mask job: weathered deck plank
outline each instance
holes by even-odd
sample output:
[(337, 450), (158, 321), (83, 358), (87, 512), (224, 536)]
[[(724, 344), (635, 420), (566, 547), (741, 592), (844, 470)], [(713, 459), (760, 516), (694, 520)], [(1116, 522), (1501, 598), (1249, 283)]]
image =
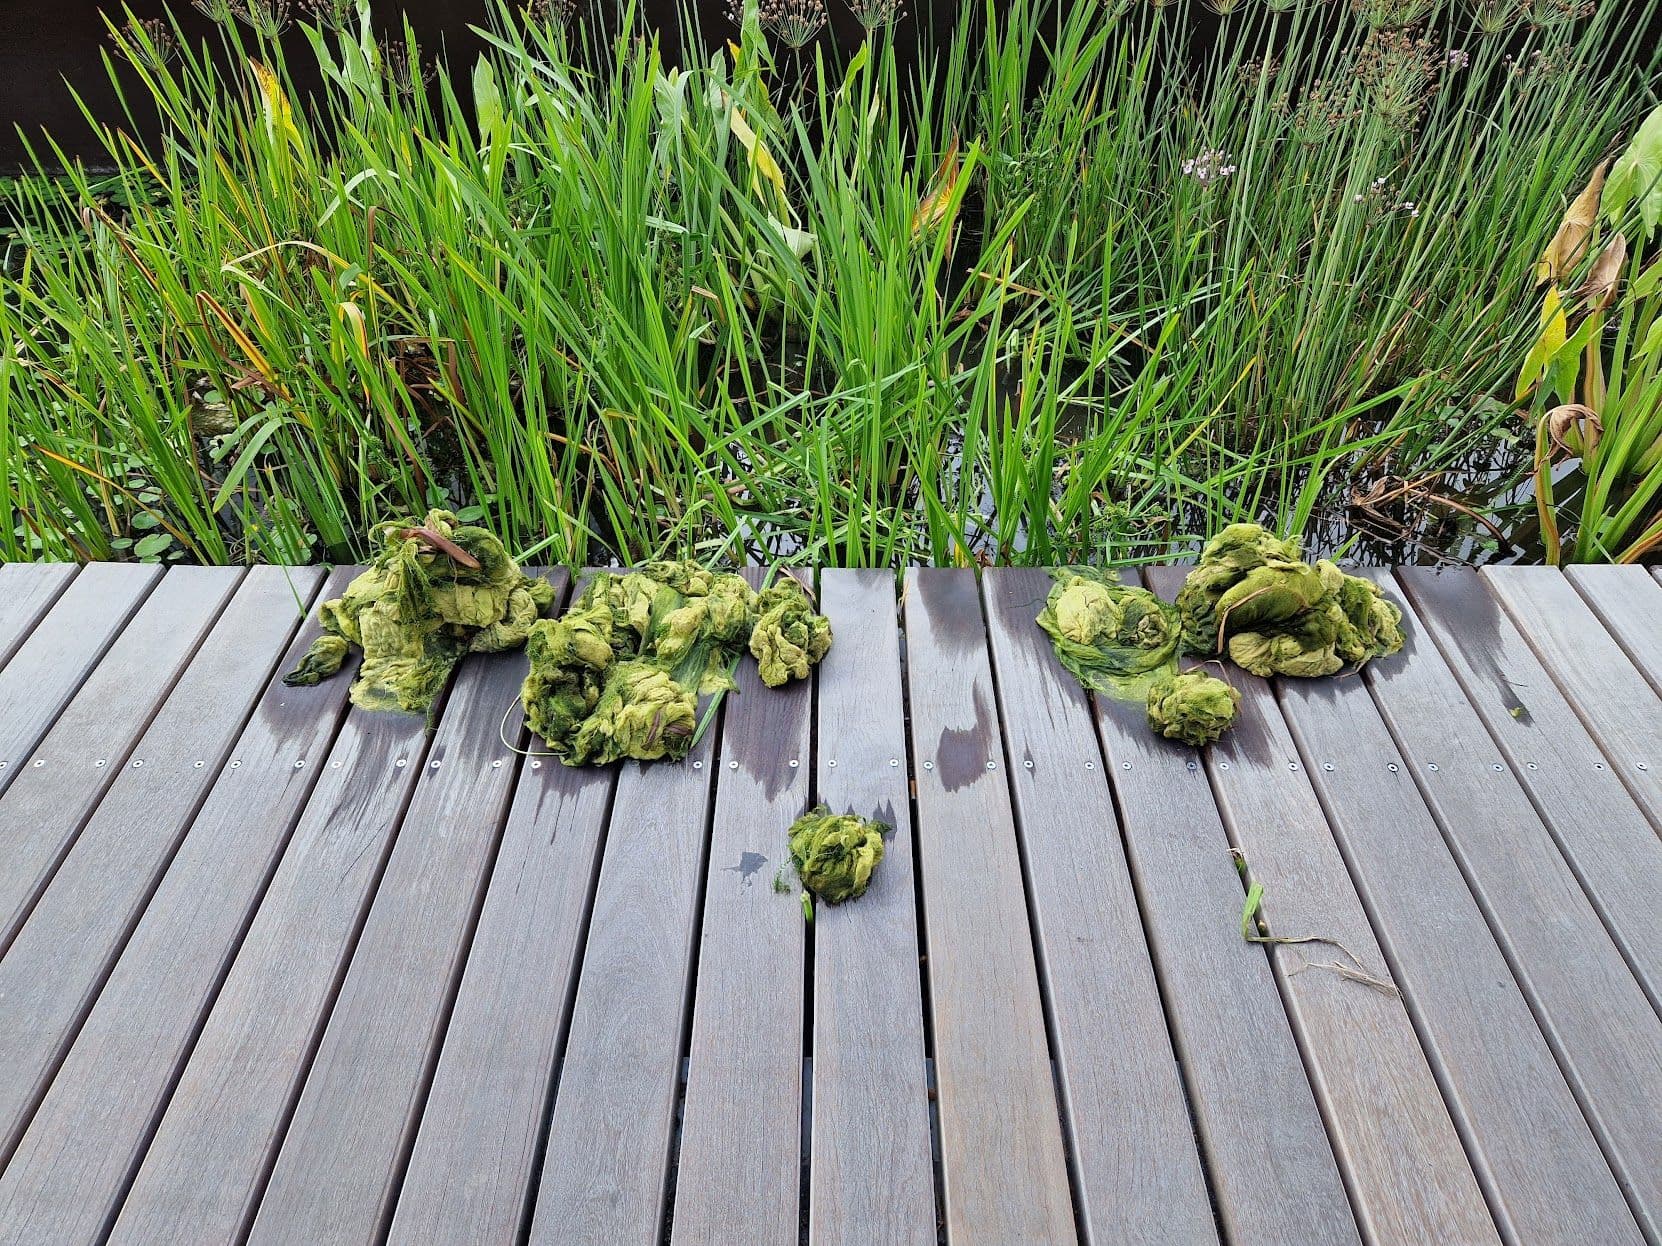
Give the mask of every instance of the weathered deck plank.
[(1662, 1009), (1662, 924), (1656, 920), (1656, 897), (1662, 893), (1662, 839), (1600, 750), (1551, 677), (1474, 570), (1404, 569), (1397, 576), (1429, 639), (1435, 642), (1476, 712), (1503, 753), (1507, 767), (1525, 788), (1653, 1003)]
[(913, 753), (920, 771), (915, 776), (938, 1097), (947, 1236), (954, 1244), (1075, 1241), (1075, 1224), (1010, 796), (1004, 765), (977, 578), (968, 571), (924, 569), (908, 573), (905, 612)]
[(425, 725), (419, 717), (352, 711), (348, 716), (196, 1043), (108, 1239), (114, 1243), (238, 1243), (253, 1215), (416, 779), (424, 771)]
[(1262, 1243), (1358, 1242), (1351, 1206), (1266, 953), (1239, 934), (1244, 891), (1211, 788), (1195, 751), (1152, 736), (1143, 704), (1096, 697), (1097, 721), (1121, 815), (1127, 850), (1216, 1204), (1228, 1241)]
[[(177, 846), (300, 621), (284, 571), (259, 567), (245, 578), (135, 749), (135, 753), (72, 844), (0, 963), (0, 1064), (9, 1074), (0, 1081), (0, 1158), (9, 1157), (67, 1047)], [(321, 570), (296, 571), (304, 609), (323, 578)]]
[(1215, 1222), (1130, 875), (1088, 701), (1074, 678), (1058, 664), (1048, 638), (1033, 622), (1052, 584), (1046, 571), (987, 571), (983, 582), (1002, 727), (1055, 1040), (1058, 1074), (1077, 1177), (1076, 1197), (1087, 1240), (1097, 1243), (1200, 1243), (1216, 1240)]
[(1417, 784), (1491, 927), (1649, 1239), (1662, 1239), (1662, 1102), (1662, 1019), (1658, 1016), (1520, 785), (1505, 764), (1447, 666), (1405, 603), (1409, 647), (1400, 659), (1368, 667), (1363, 676), (1395, 741), (1410, 761)]
[[(1139, 706), (1082, 696), (1033, 622), (1049, 584), (1042, 571), (912, 572), (902, 622), (887, 572), (826, 572), (822, 598), (838, 642), (813, 684), (764, 691), (751, 669), (687, 764), (580, 770), (515, 758), (497, 736), (524, 657), (468, 661), (428, 743), (419, 719), (345, 711), (346, 676), (313, 690), (273, 682), (316, 630), (293, 631), (317, 570), (0, 569), (0, 784), (0, 897), (16, 904), (0, 969), (1, 1140), (0, 1242), (306, 1242), (785, 1243), (1104, 1242), (1662, 1243), (1662, 930), (1653, 919), (1662, 876), (1658, 588), (1648, 569), (1400, 571), (1417, 648), (1349, 680), (1264, 682), (1242, 675), (1243, 721), (1203, 754), (1153, 739)], [(795, 897), (774, 893), (790, 819), (814, 797), (897, 826), (869, 895), (803, 924)], [(1274, 934), (1317, 934), (1345, 945), (1253, 947), (1240, 938), (1242, 850)], [(1321, 968), (1350, 955), (1402, 988), (1400, 997)], [(926, 1071), (932, 1054), (939, 1088), (938, 1213)]]
[[(1463, 1125), (1471, 1158), (1498, 1224), (1511, 1240), (1546, 1246), (1591, 1240), (1632, 1243), (1642, 1240), (1622, 1194), (1487, 923), (1372, 699), (1358, 680), (1286, 680), (1278, 684), (1283, 710), (1390, 963), (1392, 979), (1402, 990), (1452, 1110)], [(1420, 660), (1412, 633), (1406, 653), (1390, 660), (1397, 671)]]
[[(516, 773), (515, 756), (502, 741), (502, 710), (515, 701), (526, 670), (523, 654), (473, 656), (463, 661), (427, 755), (425, 776), (407, 810), (247, 1239), (251, 1243), (354, 1243), (375, 1241), (390, 1219), (502, 826)], [(505, 726), (510, 741), (521, 735), (517, 707)]]
[(57, 563), (20, 564), (0, 564), (0, 666), (7, 662), (60, 595), (75, 577), (79, 569), (75, 564)]
[(716, 728), (712, 727), (680, 766), (625, 763), (620, 771), (564, 1060), (559, 1075), (529, 1240), (536, 1244), (611, 1246), (615, 1242), (656, 1242), (663, 1218), (674, 1115), (708, 837)]
[(1494, 567), (1480, 572), (1577, 712), (1589, 733), (1597, 740), (1610, 765), (1655, 820), (1662, 817), (1662, 701), (1562, 571), (1546, 567)]
[[(796, 896), (776, 891), (775, 877), (791, 878), (786, 828), (807, 808), (811, 762), (812, 684), (798, 681), (770, 692), (753, 664), (746, 661), (737, 673), (738, 689), (725, 706), (698, 961), (671, 1235), (672, 1246), (725, 1246), (739, 1231), (754, 1246), (796, 1246), (800, 1217), (805, 921)], [(761, 579), (754, 570), (746, 573), (756, 587)]]
[[(1270, 946), (1269, 952), (1365, 1238), (1376, 1246), (1415, 1246), (1429, 1242), (1499, 1242), (1482, 1193), (1401, 998), (1323, 969), (1339, 957), (1328, 943)], [(1226, 678), (1242, 693), (1240, 717), (1227, 735), (1204, 754), (1205, 765), (1232, 843), (1245, 859), (1249, 879), (1265, 886), (1262, 914), (1273, 935), (1318, 935), (1338, 941), (1375, 976), (1386, 975), (1385, 958), (1285, 724), (1270, 681), (1230, 668)], [(1149, 586), (1168, 598), (1174, 597), (1184, 574), (1170, 569), (1146, 573)]]
[(1662, 586), (1642, 575), (1633, 574), (1633, 568), (1613, 565), (1581, 565), (1566, 568), (1565, 574), (1637, 668), (1643, 673), (1657, 692), (1662, 695)]
[(116, 776), (124, 770), (128, 755), (244, 575), (239, 569), (180, 567), (167, 573), (61, 714), (0, 800), (0, 952), (7, 948), (37, 896)]
[(0, 771), (0, 794), (22, 770), (22, 762), (29, 756), (161, 575), (160, 567), (125, 564), (91, 565), (62, 591), (0, 670), (0, 705), (6, 708), (0, 723), (0, 759), (8, 762)]
[(834, 644), (818, 671), (815, 777), (817, 797), (834, 812), (854, 812), (892, 826), (882, 863), (858, 905), (823, 906), (816, 915), (813, 933), (813, 1062), (809, 1238), (813, 1246), (935, 1246), (936, 1207), (932, 1173), (911, 817), (895, 580), (891, 572), (828, 570), (821, 573), (819, 606), (833, 624)]
[[(270, 685), (232, 753), (237, 766), (219, 765), (214, 786), (145, 910), (0, 1179), (0, 1242), (24, 1245), (50, 1239), (64, 1244), (97, 1241), (105, 1231), (245, 927), (317, 776), (344, 709), (348, 684), (343, 677), (315, 692)], [(319, 633), (315, 610), (276, 669), (287, 670)], [(317, 599), (339, 594), (351, 572), (335, 573)]]
[(528, 1214), (556, 1062), (568, 1025), (582, 957), (583, 937), (617, 777), (617, 768), (571, 768), (535, 755), (524, 763), (400, 1198), (389, 1241), (419, 1246), (434, 1242), (512, 1243)]

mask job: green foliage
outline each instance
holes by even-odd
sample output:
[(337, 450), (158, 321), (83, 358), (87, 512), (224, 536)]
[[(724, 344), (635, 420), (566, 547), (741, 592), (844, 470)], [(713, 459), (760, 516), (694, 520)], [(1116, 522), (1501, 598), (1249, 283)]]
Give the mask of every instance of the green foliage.
[[(884, 566), (908, 561), (1061, 563), (1158, 554), (1185, 536), (1245, 517), (1302, 530), (1332, 482), (1360, 472), (1434, 476), (1486, 445), (1508, 415), (1497, 402), (1536, 335), (1530, 266), (1571, 192), (1635, 114), (1658, 53), (1594, 72), (1631, 6), (1608, 0), (1590, 17), (1478, 42), (1464, 67), (1349, 15), (1254, 8), (1198, 75), (1180, 62), (1186, 8), (992, 3), (914, 77), (880, 26), (852, 53), (791, 54), (808, 82), (786, 92), (759, 23), (672, 68), (630, 11), (612, 40), (593, 47), (503, 5), (482, 59), (428, 82), (414, 40), (378, 42), (365, 20), (300, 26), (285, 50), (257, 26), (226, 22), (214, 50), (172, 32), (169, 54), (111, 56), (117, 88), (163, 117), (159, 141), (94, 117), (112, 174), (95, 176), (44, 144), (35, 175), (11, 187), (0, 303), (0, 556), (284, 561), (363, 559), (376, 516), (446, 508), (546, 562), (637, 561), (667, 555)], [(296, 46), (323, 86), (302, 99), (289, 73)]]

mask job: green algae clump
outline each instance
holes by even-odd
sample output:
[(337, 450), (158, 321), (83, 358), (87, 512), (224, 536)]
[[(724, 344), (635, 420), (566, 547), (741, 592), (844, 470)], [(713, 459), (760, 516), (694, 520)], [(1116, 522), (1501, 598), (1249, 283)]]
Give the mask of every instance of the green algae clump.
[(697, 732), (697, 697), (734, 688), (732, 669), (748, 647), (759, 659), (763, 681), (772, 686), (805, 676), (830, 647), (830, 622), (813, 612), (802, 586), (789, 579), (757, 595), (741, 575), (713, 572), (691, 562), (658, 561), (626, 573), (599, 573), (564, 617), (534, 623), (527, 646), (530, 669), (521, 690), (528, 725), (566, 765), (602, 764), (625, 758), (646, 761), (684, 758)]
[(805, 679), (808, 675), (810, 666), (820, 661), (831, 645), (832, 637), (829, 619), (815, 612), (806, 591), (794, 577), (788, 575), (759, 594), (756, 601), (757, 620), (749, 639), (749, 650), (758, 663), (760, 676), (768, 687), (779, 687), (793, 679)]
[(367, 570), (353, 580), (340, 598), (325, 602), (319, 612), (324, 632), (285, 680), (289, 685), (311, 685), (338, 672), (354, 644), (363, 649), (364, 658), (351, 689), (351, 703), (363, 709), (428, 713), (463, 655), (511, 650), (525, 643), (534, 624), (552, 607), (555, 593), (547, 581), (523, 575), (498, 538), (483, 527), (461, 525), (453, 513), (435, 508), (419, 520), (411, 518), (381, 523), (373, 531), (381, 549)]
[(1367, 578), (1347, 575), (1328, 559), (1311, 566), (1301, 560), (1297, 542), (1276, 539), (1257, 524), (1230, 525), (1205, 545), (1199, 565), (1190, 573), (1176, 601), (1185, 651), (1209, 657), (1223, 653), (1252, 674), (1321, 677), (1400, 651), (1403, 641), (1400, 610)]
[(1059, 660), (1086, 688), (1122, 697), (1141, 697), (1156, 680), (1174, 673), (1180, 637), (1177, 615), (1173, 608), (1145, 589), (1120, 584), (1111, 572), (1084, 567), (1058, 569), (1038, 623), (1050, 635)]
[(853, 814), (834, 815), (823, 804), (796, 820), (789, 829), (790, 852), (804, 889), (827, 903), (836, 904), (861, 896), (867, 888), (871, 875), (884, 856), (884, 833), (890, 829), (886, 824), (861, 818)]
[(1192, 671), (1159, 680), (1150, 687), (1146, 702), (1148, 721), (1158, 735), (1197, 747), (1214, 742), (1233, 725), (1239, 709), (1240, 693), (1223, 680), (1199, 671)]

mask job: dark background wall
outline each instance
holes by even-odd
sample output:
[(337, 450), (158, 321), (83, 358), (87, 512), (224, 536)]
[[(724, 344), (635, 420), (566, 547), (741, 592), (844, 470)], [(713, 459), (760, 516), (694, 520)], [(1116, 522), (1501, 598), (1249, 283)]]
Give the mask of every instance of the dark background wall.
[[(17, 130), (36, 140), (44, 128), (71, 153), (96, 162), (100, 149), (74, 100), (78, 91), (96, 117), (113, 121), (121, 117), (120, 106), (100, 58), (109, 41), (100, 9), (119, 15), (123, 0), (0, 0), (0, 172), (15, 171), (25, 155)], [(453, 67), (470, 65), (480, 44), (469, 28), (484, 23), (488, 9), (485, 0), (375, 0), (370, 7), (377, 18), (396, 30), (400, 13), (407, 13), (422, 47), (445, 50)], [(908, 43), (916, 39), (919, 24), (933, 23), (943, 31), (957, 18), (957, 0), (912, 0), (902, 21), (901, 36)], [(196, 37), (208, 34), (212, 24), (186, 0), (128, 0), (127, 5), (138, 17), (153, 17), (171, 9), (187, 32)], [(698, 0), (697, 13), (704, 40), (720, 41), (734, 34), (725, 0)], [(665, 33), (667, 47), (680, 37), (676, 0), (636, 0), (647, 19)], [(860, 31), (839, 0), (826, 0), (832, 15), (832, 37), (852, 43)], [(293, 29), (286, 39), (304, 38)], [(291, 8), (298, 11), (300, 0), (291, 0)], [(965, 0), (979, 7), (983, 0)]]

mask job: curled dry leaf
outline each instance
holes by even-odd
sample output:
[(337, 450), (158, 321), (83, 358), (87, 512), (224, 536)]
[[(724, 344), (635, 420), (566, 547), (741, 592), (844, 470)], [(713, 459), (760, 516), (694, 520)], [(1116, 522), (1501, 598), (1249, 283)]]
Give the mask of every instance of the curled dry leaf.
[(1596, 219), (1609, 162), (1608, 158), (1597, 166), (1584, 189), (1565, 213), (1555, 234), (1536, 265), (1536, 284), (1559, 281), (1581, 261), (1587, 249), (1588, 239)]
[(1618, 232), (1597, 257), (1581, 293), (1590, 311), (1602, 311), (1607, 309), (1614, 300), (1622, 268), (1627, 258), (1628, 245), (1624, 234)]
[(1602, 421), (1596, 412), (1584, 404), (1570, 403), (1553, 408), (1545, 416), (1548, 439), (1555, 453), (1584, 458), (1595, 450), (1602, 434)]

